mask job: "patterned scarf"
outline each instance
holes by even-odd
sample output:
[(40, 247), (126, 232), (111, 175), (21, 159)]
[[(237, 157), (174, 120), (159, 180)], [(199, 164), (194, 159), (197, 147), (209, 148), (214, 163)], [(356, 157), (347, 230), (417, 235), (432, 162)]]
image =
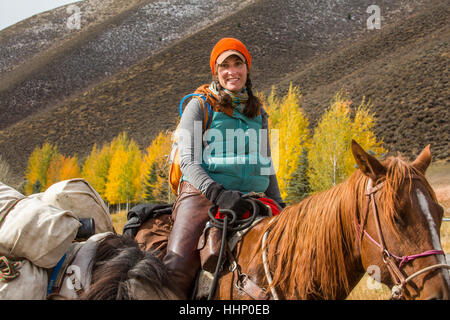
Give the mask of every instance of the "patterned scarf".
[[(244, 87), (241, 92), (237, 93), (236, 93), (224, 88), (224, 92), (228, 94), (231, 97), (233, 106), (236, 110), (242, 114), (243, 114), (248, 98), (248, 94), (246, 88)], [(209, 89), (210, 89), (214, 94), (219, 95), (215, 80), (210, 85)]]

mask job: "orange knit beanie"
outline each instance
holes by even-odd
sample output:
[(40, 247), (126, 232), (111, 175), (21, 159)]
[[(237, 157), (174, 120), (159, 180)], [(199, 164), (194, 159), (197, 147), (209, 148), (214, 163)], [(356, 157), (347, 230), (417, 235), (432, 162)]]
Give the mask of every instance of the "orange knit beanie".
[(215, 73), (215, 65), (217, 60), (220, 55), (226, 51), (233, 50), (231, 51), (236, 51), (245, 57), (246, 62), (250, 73), (251, 63), (251, 57), (249, 52), (245, 46), (242, 42), (234, 38), (223, 38), (219, 40), (212, 50), (210, 58), (210, 65), (213, 76)]

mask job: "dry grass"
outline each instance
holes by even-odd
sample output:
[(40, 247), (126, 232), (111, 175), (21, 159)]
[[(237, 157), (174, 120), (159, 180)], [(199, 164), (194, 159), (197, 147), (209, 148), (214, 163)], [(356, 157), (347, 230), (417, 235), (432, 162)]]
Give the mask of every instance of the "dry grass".
[(115, 230), (118, 234), (122, 234), (123, 228), (127, 221), (127, 211), (125, 210), (123, 210), (117, 213), (111, 214), (112, 222)]
[(367, 274), (367, 272), (356, 287), (355, 287), (347, 298), (347, 300), (385, 300), (389, 299), (391, 295), (391, 291), (388, 287), (381, 283), (377, 283), (378, 287), (377, 289), (374, 282)]
[(450, 217), (450, 163), (441, 161), (433, 163), (427, 171), (426, 175), (428, 180), (432, 186), (436, 194), (438, 201), (444, 209), (444, 217)]
[(448, 186), (442, 186), (434, 188), (437, 198), (439, 202), (444, 209), (444, 213), (445, 217), (450, 217), (450, 185), (446, 185)]

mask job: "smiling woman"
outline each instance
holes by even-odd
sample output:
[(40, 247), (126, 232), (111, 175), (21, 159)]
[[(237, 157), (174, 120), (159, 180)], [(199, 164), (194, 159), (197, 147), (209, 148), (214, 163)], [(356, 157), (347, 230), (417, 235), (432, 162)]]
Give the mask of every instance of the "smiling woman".
[[(209, 219), (208, 211), (214, 204), (221, 209), (233, 210), (240, 217), (252, 208), (243, 196), (251, 192), (264, 193), (266, 197), (273, 199), (280, 207), (284, 207), (274, 170), (270, 170), (272, 166), (270, 155), (268, 136), (261, 132), (268, 129), (267, 114), (258, 98), (253, 95), (250, 76), (251, 68), (251, 56), (245, 45), (239, 40), (232, 38), (221, 38), (212, 50), (210, 57), (210, 66), (213, 79), (211, 83), (203, 85), (194, 92), (202, 97), (194, 97), (185, 108), (177, 131), (181, 176), (178, 192), (178, 197), (175, 202), (173, 212), (174, 223), (167, 247), (167, 253), (163, 261), (184, 297), (189, 296), (193, 280), (201, 263), (197, 244), (205, 225)], [(208, 130), (197, 130), (196, 124), (206, 123), (203, 110), (207, 107), (205, 103), (211, 105), (212, 115)], [(216, 228), (212, 228), (208, 233), (221, 232)], [(215, 243), (211, 245), (218, 248), (220, 244)], [(260, 133), (255, 134), (250, 137), (250, 133)]]

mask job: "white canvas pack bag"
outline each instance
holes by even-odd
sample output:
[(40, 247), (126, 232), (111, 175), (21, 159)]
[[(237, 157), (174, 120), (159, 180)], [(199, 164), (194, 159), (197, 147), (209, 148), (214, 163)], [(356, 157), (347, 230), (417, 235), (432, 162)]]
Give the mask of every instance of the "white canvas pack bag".
[(95, 233), (113, 232), (112, 220), (109, 211), (101, 197), (93, 187), (85, 180), (80, 178), (61, 181), (52, 185), (43, 193), (39, 197), (43, 201), (54, 206), (62, 209), (71, 211), (77, 218), (93, 218), (95, 222)]
[(55, 266), (67, 250), (74, 239), (81, 224), (77, 218), (72, 212), (58, 208), (48, 204), (36, 197), (26, 197), (21, 194), (12, 188), (0, 182), (0, 256), (5, 256), (9, 258), (18, 259), (23, 258), (27, 259), (37, 266), (44, 268), (51, 268)]

